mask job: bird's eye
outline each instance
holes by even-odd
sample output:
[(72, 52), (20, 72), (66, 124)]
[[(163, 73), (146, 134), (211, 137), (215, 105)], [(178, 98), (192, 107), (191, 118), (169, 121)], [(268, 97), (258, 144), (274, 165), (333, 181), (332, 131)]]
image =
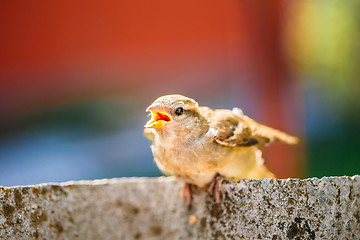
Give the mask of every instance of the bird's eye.
[(184, 108), (180, 107), (175, 110), (175, 114), (178, 115), (178, 116), (183, 114), (183, 109)]

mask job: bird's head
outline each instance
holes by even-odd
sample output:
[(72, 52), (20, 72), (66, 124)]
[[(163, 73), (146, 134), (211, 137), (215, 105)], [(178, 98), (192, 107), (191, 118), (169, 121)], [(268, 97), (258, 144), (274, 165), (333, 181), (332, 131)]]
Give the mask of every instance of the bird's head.
[(147, 112), (151, 112), (151, 119), (146, 123), (145, 128), (150, 128), (154, 129), (158, 132), (167, 132), (171, 131), (177, 133), (184, 133), (191, 132), (195, 128), (201, 126), (204, 119), (201, 115), (199, 110), (199, 106), (197, 102), (190, 98), (180, 95), (165, 95), (155, 100), (146, 110)]

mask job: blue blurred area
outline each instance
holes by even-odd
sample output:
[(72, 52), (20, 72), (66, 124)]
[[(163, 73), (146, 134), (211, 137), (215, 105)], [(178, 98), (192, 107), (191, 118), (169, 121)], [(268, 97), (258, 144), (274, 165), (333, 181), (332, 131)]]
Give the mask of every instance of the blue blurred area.
[(34, 184), (44, 182), (55, 182), (75, 180), (125, 176), (157, 176), (161, 174), (153, 162), (148, 140), (143, 137), (143, 126), (147, 116), (144, 111), (134, 114), (121, 107), (125, 102), (117, 100), (92, 102), (66, 106), (34, 116), (16, 132), (2, 137), (0, 145), (0, 162), (1, 166), (0, 184), (7, 186), (13, 185)]

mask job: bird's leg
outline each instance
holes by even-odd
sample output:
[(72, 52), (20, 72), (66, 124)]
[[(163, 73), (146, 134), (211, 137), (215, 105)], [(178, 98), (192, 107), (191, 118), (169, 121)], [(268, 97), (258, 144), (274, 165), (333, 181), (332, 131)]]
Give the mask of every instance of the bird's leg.
[(185, 183), (182, 189), (180, 195), (181, 193), (181, 197), (185, 197), (186, 195), (187, 204), (190, 206), (192, 203), (192, 184), (186, 183)]
[(216, 203), (220, 204), (221, 202), (221, 186), (223, 178), (222, 178), (218, 176), (219, 177), (216, 177), (215, 193), (215, 195)]
[(217, 203), (221, 203), (221, 184), (223, 180), (223, 177), (219, 176), (215, 176), (209, 187), (208, 191), (211, 196), (215, 193), (216, 204)]
[(216, 177), (214, 177), (208, 189), (209, 194), (212, 196), (213, 194), (214, 189), (216, 182)]

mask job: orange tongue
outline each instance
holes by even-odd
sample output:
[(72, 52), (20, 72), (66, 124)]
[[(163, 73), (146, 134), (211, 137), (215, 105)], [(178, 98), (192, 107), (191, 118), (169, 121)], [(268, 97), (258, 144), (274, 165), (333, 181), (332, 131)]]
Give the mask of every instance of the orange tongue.
[(154, 128), (158, 129), (162, 128), (168, 123), (172, 121), (171, 117), (164, 113), (159, 112), (155, 111), (151, 111), (152, 115), (152, 118), (148, 121), (144, 127), (149, 128)]

